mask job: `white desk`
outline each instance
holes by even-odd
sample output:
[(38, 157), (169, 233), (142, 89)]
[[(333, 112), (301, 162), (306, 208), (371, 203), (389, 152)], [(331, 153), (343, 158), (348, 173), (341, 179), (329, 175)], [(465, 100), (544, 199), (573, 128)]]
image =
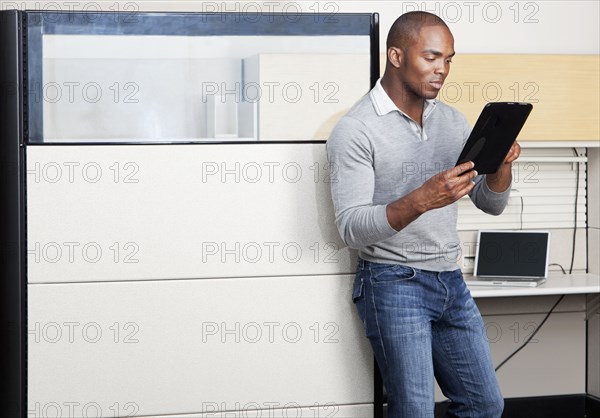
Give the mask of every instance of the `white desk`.
[[(550, 273), (546, 282), (539, 286), (535, 287), (519, 287), (497, 286), (469, 286), (473, 298), (498, 297), (533, 296), (567, 294), (581, 294), (600, 293), (600, 276), (596, 274), (577, 274), (565, 275), (561, 273)], [(465, 281), (473, 277), (465, 275)]]

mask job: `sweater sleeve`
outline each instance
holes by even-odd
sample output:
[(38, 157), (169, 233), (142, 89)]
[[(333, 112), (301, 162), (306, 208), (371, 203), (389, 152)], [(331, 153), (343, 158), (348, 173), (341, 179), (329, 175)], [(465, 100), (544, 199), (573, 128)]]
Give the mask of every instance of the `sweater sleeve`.
[(469, 195), (475, 206), (484, 212), (493, 215), (500, 215), (504, 210), (508, 202), (510, 195), (511, 185), (504, 192), (494, 192), (489, 188), (485, 179), (485, 175), (480, 175), (475, 178), (475, 186), (471, 191)]
[(387, 222), (386, 205), (374, 205), (373, 200), (375, 175), (373, 165), (373, 154), (367, 127), (360, 121), (349, 116), (345, 116), (338, 122), (326, 144), (328, 158), (332, 172), (331, 191), (335, 214), (336, 225), (343, 241), (350, 247), (356, 249), (382, 241), (391, 237), (397, 233)]

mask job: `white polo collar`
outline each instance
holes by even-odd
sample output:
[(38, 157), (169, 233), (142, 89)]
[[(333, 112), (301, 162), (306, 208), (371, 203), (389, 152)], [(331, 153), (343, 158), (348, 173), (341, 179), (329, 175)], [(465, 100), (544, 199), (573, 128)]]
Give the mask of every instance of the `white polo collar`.
[[(376, 111), (379, 116), (382, 116), (394, 111), (397, 111), (404, 116), (412, 120), (407, 114), (398, 108), (381, 85), (381, 79), (378, 79), (375, 87), (371, 90), (370, 95)], [(435, 108), (437, 103), (437, 99), (426, 99), (424, 104), (423, 119), (424, 120), (428, 117)]]

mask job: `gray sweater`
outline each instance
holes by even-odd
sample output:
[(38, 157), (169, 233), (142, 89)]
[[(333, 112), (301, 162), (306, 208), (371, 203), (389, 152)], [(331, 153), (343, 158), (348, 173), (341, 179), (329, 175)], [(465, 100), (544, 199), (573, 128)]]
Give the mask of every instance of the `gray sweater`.
[[(359, 257), (372, 262), (408, 265), (417, 268), (435, 271), (456, 270), (461, 248), (456, 229), (458, 203), (426, 212), (399, 232), (389, 225), (386, 215), (386, 205), (413, 191), (435, 174), (453, 167), (470, 132), (466, 118), (457, 110), (441, 102), (430, 100), (426, 102), (423, 117), (423, 128), (396, 107), (378, 82), (375, 88), (361, 99), (337, 124), (327, 142), (327, 152), (332, 174), (331, 190), (335, 211), (336, 224), (343, 240), (349, 247), (359, 249)], [(501, 193), (490, 191), (483, 176), (477, 176), (470, 197), (476, 206), (485, 212), (496, 215), (501, 213), (507, 204), (510, 188)]]

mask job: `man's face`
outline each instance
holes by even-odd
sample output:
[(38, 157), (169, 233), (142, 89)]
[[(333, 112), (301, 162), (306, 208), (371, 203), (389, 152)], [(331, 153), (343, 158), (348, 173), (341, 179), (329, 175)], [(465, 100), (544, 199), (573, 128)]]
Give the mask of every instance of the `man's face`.
[(405, 91), (408, 95), (431, 100), (437, 96), (449, 72), (451, 60), (455, 53), (453, 36), (448, 29), (441, 25), (422, 27), (417, 41), (405, 51), (401, 64), (398, 69), (400, 78), (405, 87)]

